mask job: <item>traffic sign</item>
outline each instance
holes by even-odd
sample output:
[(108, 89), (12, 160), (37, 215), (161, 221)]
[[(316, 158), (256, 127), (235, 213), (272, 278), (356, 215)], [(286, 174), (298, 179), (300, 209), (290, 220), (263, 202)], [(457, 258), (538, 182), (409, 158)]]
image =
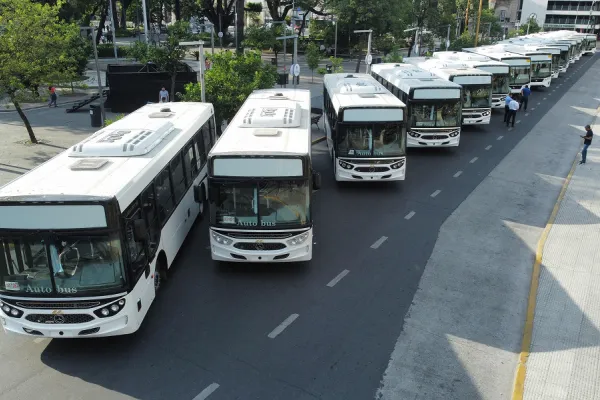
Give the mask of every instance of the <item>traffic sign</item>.
[(372, 63), (372, 55), (370, 54), (365, 57), (365, 63), (369, 65)]
[(223, 37), (223, 32), (218, 32), (218, 37), (221, 38)]
[(291, 71), (293, 75), (293, 76), (298, 77), (300, 74), (300, 66), (299, 64), (295, 64), (291, 66)]

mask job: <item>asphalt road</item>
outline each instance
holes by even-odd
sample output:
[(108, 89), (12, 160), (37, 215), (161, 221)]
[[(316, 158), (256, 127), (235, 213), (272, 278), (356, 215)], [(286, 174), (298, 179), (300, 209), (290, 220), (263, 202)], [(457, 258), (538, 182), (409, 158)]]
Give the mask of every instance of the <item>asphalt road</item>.
[[(533, 91), (528, 115), (520, 111), (515, 129), (510, 131), (502, 124), (502, 112), (495, 112), (489, 126), (464, 129), (459, 149), (410, 150), (406, 182), (369, 185), (353, 184), (337, 185), (332, 178), (331, 162), (324, 143), (315, 146), (313, 152), (315, 168), (323, 174), (323, 188), (314, 196), (315, 243), (313, 262), (301, 265), (242, 265), (217, 268), (210, 259), (206, 221), (197, 223), (176, 260), (169, 283), (163, 288), (139, 332), (132, 336), (102, 339), (37, 341), (0, 334), (0, 399), (46, 398), (113, 399), (131, 397), (143, 399), (204, 399), (207, 393), (210, 400), (229, 399), (374, 399), (394, 345), (443, 221), (561, 97), (596, 58), (587, 56), (571, 67), (568, 73), (554, 82), (550, 89)], [(275, 329), (286, 320), (291, 323), (277, 335)], [(334, 285), (331, 281), (346, 270), (350, 271)]]

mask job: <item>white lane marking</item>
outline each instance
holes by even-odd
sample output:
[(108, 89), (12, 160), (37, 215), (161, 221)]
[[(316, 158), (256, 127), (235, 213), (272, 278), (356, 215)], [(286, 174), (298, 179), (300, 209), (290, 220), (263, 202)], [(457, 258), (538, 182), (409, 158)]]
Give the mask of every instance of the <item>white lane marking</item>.
[(498, 136), (497, 140), (502, 140), (503, 136)]
[(518, 125), (521, 121), (522, 120), (517, 120), (516, 122)]
[(525, 113), (525, 116), (528, 116), (529, 114), (530, 113)]
[(464, 171), (458, 171), (458, 172), (454, 174), (454, 178), (456, 178), (460, 176), (463, 172)]
[(471, 163), (475, 163), (478, 159), (478, 157), (474, 157), (470, 162)]
[(194, 398), (193, 400), (204, 400), (207, 398), (215, 391), (221, 386), (217, 383), (213, 383), (207, 387), (195, 397)]
[(327, 284), (326, 286), (331, 287), (333, 287), (350, 272), (349, 270), (345, 269)]
[(383, 236), (380, 238), (370, 246), (372, 249), (376, 249), (380, 247), (388, 238), (385, 236)]
[(43, 341), (45, 340), (42, 338), (37, 338), (32, 341), (37, 344), (44, 342)]
[(537, 105), (540, 105), (542, 103), (538, 102)]
[(485, 149), (486, 150), (490, 150), (492, 147), (492, 145), (488, 145)]
[(434, 198), (441, 193), (441, 190), (437, 190), (433, 192), (430, 196), (430, 197)]
[[(543, 98), (544, 102), (547, 98), (545, 97)], [(538, 102), (538, 104), (539, 104), (539, 103)]]
[(292, 323), (299, 317), (299, 314), (292, 314), (278, 326), (270, 333), (268, 335), (269, 338), (273, 339), (276, 337), (281, 333)]
[(536, 109), (535, 108), (531, 108), (532, 111)]
[(416, 213), (413, 211), (409, 212), (404, 218), (407, 220), (410, 220)]

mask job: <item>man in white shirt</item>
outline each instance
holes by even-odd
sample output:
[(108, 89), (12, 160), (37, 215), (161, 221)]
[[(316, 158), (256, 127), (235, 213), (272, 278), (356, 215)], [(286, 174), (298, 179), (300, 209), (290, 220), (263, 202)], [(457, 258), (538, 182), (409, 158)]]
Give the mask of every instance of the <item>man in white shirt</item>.
[(161, 91), (159, 93), (159, 101), (160, 103), (164, 103), (169, 101), (169, 94), (165, 87), (162, 87)]
[(513, 99), (508, 103), (509, 113), (506, 122), (506, 126), (508, 127), (512, 119), (512, 127), (514, 127), (515, 123), (516, 114), (520, 107), (519, 103), (515, 100)]

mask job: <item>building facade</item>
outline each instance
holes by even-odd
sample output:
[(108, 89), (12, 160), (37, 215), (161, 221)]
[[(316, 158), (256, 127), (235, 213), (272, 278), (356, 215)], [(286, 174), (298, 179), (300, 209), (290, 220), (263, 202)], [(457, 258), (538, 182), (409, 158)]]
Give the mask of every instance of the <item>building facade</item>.
[(527, 23), (530, 17), (535, 19), (540, 26), (546, 31), (557, 30), (571, 30), (588, 33), (589, 32), (598, 34), (600, 31), (600, 0), (579, 1), (567, 0), (519, 0), (520, 3), (517, 18), (522, 25)]

